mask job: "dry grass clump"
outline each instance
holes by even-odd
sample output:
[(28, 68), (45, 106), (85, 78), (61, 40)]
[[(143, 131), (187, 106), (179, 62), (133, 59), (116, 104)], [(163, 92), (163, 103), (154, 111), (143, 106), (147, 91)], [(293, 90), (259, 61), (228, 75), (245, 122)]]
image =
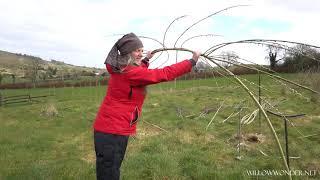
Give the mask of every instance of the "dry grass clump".
[(249, 133), (248, 135), (247, 133), (245, 137), (246, 141), (253, 143), (262, 143), (264, 142), (266, 137), (262, 134), (253, 133)]
[(54, 117), (58, 116), (58, 111), (56, 107), (53, 103), (49, 103), (45, 105), (44, 105), (41, 110), (41, 115), (47, 117)]
[(246, 134), (240, 134), (242, 135), (234, 134), (229, 140), (229, 142), (234, 143), (238, 143), (240, 140), (240, 142), (249, 143), (249, 142), (252, 143), (261, 143), (265, 142), (266, 138), (265, 135), (256, 133), (250, 133)]

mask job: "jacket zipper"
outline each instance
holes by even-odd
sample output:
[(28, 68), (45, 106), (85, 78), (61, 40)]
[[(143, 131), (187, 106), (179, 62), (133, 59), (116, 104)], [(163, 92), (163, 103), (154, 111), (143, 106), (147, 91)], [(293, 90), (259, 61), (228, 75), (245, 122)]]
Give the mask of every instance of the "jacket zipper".
[(131, 116), (130, 127), (136, 123), (137, 123), (138, 119), (139, 119), (139, 115), (138, 108), (139, 107), (135, 106), (134, 110), (131, 114)]

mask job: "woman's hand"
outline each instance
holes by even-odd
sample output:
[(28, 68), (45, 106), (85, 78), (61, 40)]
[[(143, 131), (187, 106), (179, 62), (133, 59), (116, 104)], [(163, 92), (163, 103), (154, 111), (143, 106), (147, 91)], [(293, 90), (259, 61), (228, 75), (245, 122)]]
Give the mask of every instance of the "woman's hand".
[(196, 62), (197, 62), (201, 54), (201, 52), (199, 51), (194, 51), (193, 54), (192, 59)]
[(155, 55), (150, 52), (152, 51), (148, 51), (146, 57), (148, 59), (150, 59)]

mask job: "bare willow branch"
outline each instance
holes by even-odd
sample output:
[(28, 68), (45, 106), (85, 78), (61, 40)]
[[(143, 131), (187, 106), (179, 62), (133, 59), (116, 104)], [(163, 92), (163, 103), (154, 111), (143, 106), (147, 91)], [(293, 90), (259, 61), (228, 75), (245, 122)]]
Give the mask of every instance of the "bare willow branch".
[[(208, 59), (212, 62), (216, 64), (217, 64), (214, 60), (222, 62), (226, 62), (232, 64), (236, 66), (242, 67), (253, 70), (263, 73), (281, 80), (297, 86), (310, 91), (317, 94), (320, 94), (320, 92), (317, 91), (310, 88), (306, 86), (304, 86), (290, 80), (284, 78), (280, 76), (276, 75), (273, 74), (254, 67), (248, 66), (241, 64), (236, 63), (224, 60), (220, 58), (217, 58), (213, 56), (207, 56), (204, 54), (200, 55)], [(157, 49), (152, 51), (152, 53), (156, 53), (162, 51), (168, 51), (170, 50), (191, 52), (192, 53), (194, 51), (184, 48), (160, 48), (162, 49)], [(221, 67), (220, 63), (218, 66)]]
[(166, 35), (168, 31), (172, 24), (182, 18), (184, 18), (188, 15), (185, 15), (178, 17), (173, 20), (166, 29), (165, 33), (164, 34), (162, 43), (164, 46), (165, 48), (165, 43)]
[(238, 64), (227, 61), (224, 60), (219, 58), (211, 57), (212, 58), (217, 61), (226, 62), (230, 63), (236, 66), (242, 67), (253, 70), (258, 71), (260, 72), (268, 75), (281, 80), (297, 86), (310, 91), (317, 94), (320, 94), (320, 92), (317, 91), (310, 88), (306, 86), (304, 86), (290, 80), (289, 80), (277, 75), (275, 75), (257, 68), (248, 66), (242, 64)]
[[(165, 48), (165, 45), (158, 40), (157, 39), (145, 36), (138, 36), (141, 38), (149, 39), (154, 41), (158, 43), (164, 48)], [(151, 63), (155, 61), (161, 56), (163, 52), (161, 52), (156, 58), (149, 62)], [(169, 54), (166, 50), (167, 56), (167, 62), (169, 59)]]
[(301, 114), (285, 115), (287, 114), (278, 113), (268, 110), (267, 111), (267, 112), (278, 117), (287, 118), (295, 118), (304, 116), (307, 115), (303, 113)]
[(249, 5), (234, 5), (236, 6), (231, 6), (215, 12), (211, 14), (206, 17), (201, 19), (194, 23), (190, 26), (187, 28), (186, 29), (186, 30), (181, 33), (181, 34), (176, 40), (174, 44), (174, 47), (176, 47), (176, 45), (180, 38), (189, 30), (194, 26), (207, 19), (224, 11), (226, 11), (233, 8), (248, 6)]
[(142, 121), (146, 123), (147, 123), (147, 124), (157, 128), (168, 133), (170, 132), (166, 130), (157, 125), (151, 123), (144, 120)]
[[(254, 110), (253, 112), (246, 115), (241, 119), (241, 123), (243, 124), (247, 124), (247, 125), (253, 122), (257, 115), (259, 111), (259, 109)], [(262, 107), (264, 108), (263, 105)]]
[(159, 48), (161, 49), (156, 49), (151, 52), (152, 53), (154, 54), (162, 51), (171, 51), (169, 50), (180, 51), (191, 52), (191, 53), (194, 51), (184, 48)]
[(269, 156), (261, 150), (259, 150), (260, 153), (265, 156)]
[(245, 40), (235, 41), (223, 43), (215, 45), (208, 49), (204, 54), (209, 55), (213, 52), (219, 49), (228, 45), (242, 43), (247, 43), (268, 42), (273, 42), (277, 43), (277, 42), (293, 44), (301, 45), (316, 48), (320, 48), (319, 46), (317, 46), (309, 44), (299, 42), (291, 41), (282, 40), (266, 39), (249, 39)]
[(235, 113), (233, 112), (225, 119), (221, 122), (223, 123), (225, 122), (230, 118), (236, 116), (238, 114), (239, 114), (240, 111), (239, 111)]
[(184, 41), (183, 42), (180, 47), (182, 48), (185, 43), (193, 39), (201, 37), (218, 37), (222, 35), (210, 34), (203, 34), (205, 35), (201, 35), (193, 36), (189, 38)]
[(319, 136), (320, 134), (318, 133), (316, 134), (307, 135), (303, 136), (297, 138), (305, 138), (315, 136)]
[(209, 127), (213, 121), (220, 110), (224, 103), (224, 101), (223, 101), (220, 106), (217, 110), (212, 118), (206, 127), (206, 129), (207, 131)]

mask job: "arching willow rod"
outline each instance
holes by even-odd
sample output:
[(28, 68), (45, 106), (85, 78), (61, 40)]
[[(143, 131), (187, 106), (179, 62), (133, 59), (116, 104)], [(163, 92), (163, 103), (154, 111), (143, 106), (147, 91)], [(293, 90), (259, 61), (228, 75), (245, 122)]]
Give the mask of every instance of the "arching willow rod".
[[(158, 43), (164, 48), (165, 48), (165, 45), (158, 40), (150, 37), (144, 36), (138, 36), (139, 38), (143, 38), (148, 39), (154, 41)], [(159, 56), (154, 59), (155, 60), (150, 61), (150, 63), (151, 63), (157, 60), (162, 54), (162, 52), (158, 55)], [(170, 60), (169, 59), (169, 54), (167, 51), (167, 60), (166, 61)]]
[(267, 39), (249, 39), (245, 40), (235, 41), (223, 43), (219, 44), (217, 44), (208, 49), (204, 54), (210, 54), (218, 49), (219, 49), (228, 45), (241, 43), (245, 43), (262, 42), (269, 42), (269, 43), (273, 42), (278, 43), (276, 42), (285, 43), (294, 44), (306, 46), (314, 48), (320, 48), (319, 46), (317, 46), (309, 44), (303, 43), (292, 41), (281, 40)]
[[(266, 71), (265, 71), (252, 67), (239, 64), (230, 61), (222, 60), (222, 59), (211, 56), (201, 55), (204, 57), (210, 60), (215, 59), (217, 61), (224, 62), (232, 64), (236, 66), (242, 67), (253, 70), (258, 71), (262, 73), (266, 74), (277, 79), (279, 79), (281, 80), (297, 86), (310, 91), (317, 94), (320, 94), (320, 92), (314, 90), (306, 86), (304, 86), (290, 80), (289, 80), (277, 75), (275, 75)], [(194, 52), (190, 50), (185, 48), (160, 48), (162, 49), (157, 49), (152, 51), (152, 53), (155, 53), (163, 51), (174, 50), (185, 51), (193, 53), (191, 52)]]
[(320, 92), (317, 91), (310, 88), (306, 86), (304, 86), (290, 80), (284, 78), (280, 76), (276, 75), (273, 74), (256, 68), (248, 66), (235, 63), (228, 61), (213, 57), (209, 56), (206, 56), (211, 59), (215, 59), (216, 61), (225, 62), (232, 64), (236, 66), (242, 67), (253, 70), (258, 71), (262, 73), (266, 74), (277, 79), (280, 79), (281, 80), (297, 86), (310, 91), (317, 94), (320, 94)]
[(219, 47), (215, 47), (215, 46), (211, 47), (210, 49), (214, 47), (216, 48), (213, 49), (209, 52), (211, 53), (207, 53), (208, 49), (204, 54), (208, 55), (219, 49), (224, 47), (228, 45), (245, 43), (248, 44), (260, 45), (265, 46), (271, 46), (277, 48), (279, 48), (283, 50), (288, 51), (292, 53), (296, 53), (303, 56), (310, 58), (310, 59), (315, 61), (320, 62), (320, 59), (318, 59), (298, 50), (296, 48), (287, 46), (287, 45), (282, 44), (280, 43), (285, 43), (298, 45), (307, 46), (312, 48), (319, 49), (320, 47), (308, 44), (295, 42), (286, 41), (278, 40), (278, 42), (277, 42), (274, 40), (263, 40), (263, 39), (259, 41), (248, 40), (235, 42), (229, 42), (224, 44), (220, 44)]
[(233, 5), (235, 6), (231, 6), (215, 12), (209, 15), (208, 16), (201, 19), (194, 23), (182, 32), (178, 38), (176, 40), (174, 44), (174, 47), (176, 47), (176, 45), (181, 37), (188, 31), (193, 27), (203, 21), (211, 17), (220, 13), (228, 10), (234, 8), (247, 6), (249, 5)]
[[(200, 55), (207, 59), (221, 68), (234, 78), (244, 89), (249, 95), (261, 111), (264, 116), (266, 119), (269, 127), (272, 132), (273, 135), (279, 150), (284, 165), (287, 171), (290, 172), (285, 156), (278, 137), (272, 124), (268, 116), (263, 108), (253, 94), (247, 87), (237, 76), (227, 69), (222, 66), (216, 62), (215, 62), (214, 58), (203, 55)], [(152, 53), (156, 53), (161, 51), (174, 50), (185, 51), (190, 52), (194, 52), (190, 50), (185, 48), (163, 48), (161, 49), (157, 49), (153, 51), (152, 52)], [(287, 173), (290, 180), (292, 180), (291, 173)]]
[(169, 29), (173, 23), (177, 21), (182, 18), (184, 18), (188, 15), (185, 15), (178, 17), (173, 20), (166, 29), (165, 33), (164, 34), (162, 42), (162, 43), (165, 48), (165, 43), (166, 35), (169, 30)]

